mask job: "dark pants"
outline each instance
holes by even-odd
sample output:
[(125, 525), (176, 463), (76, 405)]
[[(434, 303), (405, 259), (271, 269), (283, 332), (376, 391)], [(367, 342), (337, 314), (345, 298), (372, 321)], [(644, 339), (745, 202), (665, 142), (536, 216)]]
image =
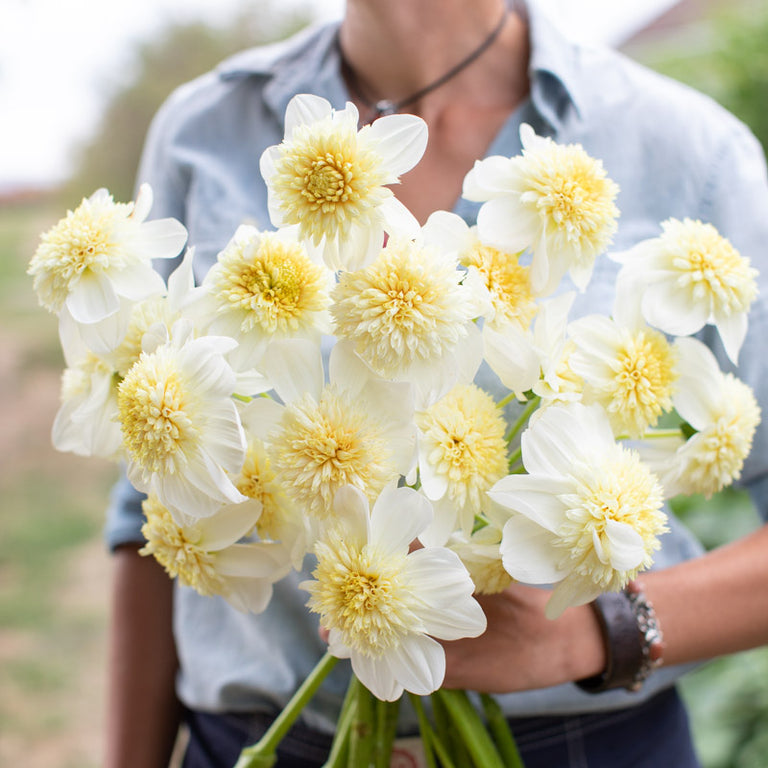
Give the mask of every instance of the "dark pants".
[[(610, 712), (571, 716), (514, 718), (510, 722), (526, 768), (701, 768), (692, 746), (687, 714), (676, 692), (669, 689), (640, 706)], [(214, 715), (197, 712), (188, 712), (190, 739), (182, 768), (232, 768), (243, 746), (256, 742), (269, 725), (269, 717), (237, 714)], [(326, 759), (332, 738), (297, 724), (282, 742), (278, 757), (277, 768), (320, 768)]]

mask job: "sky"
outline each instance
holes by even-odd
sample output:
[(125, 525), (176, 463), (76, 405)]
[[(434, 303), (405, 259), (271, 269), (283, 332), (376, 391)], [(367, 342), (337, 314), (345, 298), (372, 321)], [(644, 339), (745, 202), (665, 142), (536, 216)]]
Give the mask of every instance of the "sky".
[[(156, 33), (166, 24), (199, 19), (214, 24), (232, 16), (243, 4), (243, 0), (47, 0), (0, 0), (0, 190), (55, 184), (69, 174), (71, 149), (92, 134), (109, 93), (129, 76), (132, 52), (138, 42)], [(539, 0), (552, 8), (570, 35), (592, 42), (619, 43), (629, 30), (642, 25), (659, 12), (676, 3), (671, 0)], [(344, 0), (316, 0), (320, 18), (332, 18), (341, 14)]]

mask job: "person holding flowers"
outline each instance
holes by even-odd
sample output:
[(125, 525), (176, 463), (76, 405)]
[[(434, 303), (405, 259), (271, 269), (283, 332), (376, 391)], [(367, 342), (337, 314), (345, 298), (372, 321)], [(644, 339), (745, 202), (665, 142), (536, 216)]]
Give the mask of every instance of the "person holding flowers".
[[(181, 715), (190, 729), (184, 767), (233, 766), (244, 747), (260, 738), (326, 650), (343, 659), (378, 700), (458, 688), (488, 694), (510, 724), (526, 766), (696, 766), (697, 761), (675, 683), (691, 663), (768, 642), (767, 529), (707, 555), (662, 505), (673, 492), (715, 492), (736, 478), (749, 490), (762, 516), (768, 514), (768, 431), (758, 424), (768, 398), (761, 342), (764, 333), (768, 191), (764, 161), (750, 132), (715, 104), (608, 51), (583, 48), (567, 40), (532, 0), (348, 0), (343, 20), (274, 46), (246, 51), (172, 95), (152, 125), (138, 178), (155, 192), (125, 210), (100, 192), (45, 240), (29, 267), (45, 305), (60, 313), (67, 365), (54, 439), (62, 449), (113, 457), (125, 449), (129, 478), (114, 491), (107, 531), (115, 565), (107, 766), (166, 766)], [(279, 766), (325, 764), (350, 675), (340, 664), (329, 675), (277, 751)], [(167, 308), (158, 310), (146, 260), (180, 253), (184, 235), (168, 219), (183, 223), (193, 248), (167, 280)], [(399, 735), (418, 734), (420, 706), (408, 698), (400, 710)], [(658, 417), (675, 408), (689, 433), (660, 432)], [(114, 412), (122, 428), (86, 428)], [(83, 239), (61, 262), (58, 247)]]

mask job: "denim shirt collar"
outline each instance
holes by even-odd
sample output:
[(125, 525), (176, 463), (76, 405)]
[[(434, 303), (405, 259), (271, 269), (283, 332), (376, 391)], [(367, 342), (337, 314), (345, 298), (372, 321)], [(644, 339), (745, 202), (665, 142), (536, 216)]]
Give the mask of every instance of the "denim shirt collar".
[[(313, 93), (328, 99), (335, 108), (342, 108), (348, 96), (340, 71), (339, 49), (337, 45), (338, 21), (320, 26), (314, 26), (287, 42), (247, 50), (224, 61), (218, 68), (218, 75), (225, 80), (254, 76), (270, 78), (264, 89), (264, 100), (281, 120), (289, 101), (296, 93)], [(561, 33), (534, 0), (515, 0), (514, 5), (529, 24), (531, 51), (529, 74), (531, 84), (530, 101), (555, 134), (573, 110), (583, 120), (585, 105), (575, 75), (578, 65), (579, 48)]]

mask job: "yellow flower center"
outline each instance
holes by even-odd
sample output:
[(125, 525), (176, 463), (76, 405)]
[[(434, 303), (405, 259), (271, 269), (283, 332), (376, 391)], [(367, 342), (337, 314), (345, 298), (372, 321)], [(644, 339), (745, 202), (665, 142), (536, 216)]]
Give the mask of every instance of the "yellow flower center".
[[(574, 493), (561, 495), (560, 499), (568, 506), (566, 520), (557, 532), (564, 563), (570, 563), (568, 569), (588, 578), (608, 592), (620, 589), (642, 569), (651, 566), (653, 551), (659, 548), (658, 536), (666, 530), (666, 517), (662, 510), (662, 491), (654, 477), (633, 453), (618, 447), (614, 459), (599, 467), (583, 468)], [(607, 524), (610, 520), (630, 525), (643, 540), (644, 557), (639, 567), (626, 571), (616, 571), (610, 564), (610, 542), (606, 532)], [(599, 550), (594, 543), (599, 542)]]
[(462, 257), (461, 262), (464, 266), (475, 266), (485, 280), (485, 284), (490, 294), (495, 313), (494, 322), (515, 322), (523, 328), (528, 328), (536, 313), (537, 307), (530, 290), (529, 275), (529, 267), (520, 265), (516, 255), (505, 253), (494, 248), (477, 243), (473, 249)]
[(740, 477), (744, 461), (751, 451), (754, 433), (761, 416), (759, 407), (752, 391), (746, 384), (729, 373), (725, 375), (724, 413), (710, 426), (693, 436), (683, 451), (688, 458), (685, 467), (685, 481), (691, 493), (701, 493), (709, 497)]
[(662, 334), (652, 329), (646, 329), (633, 334), (625, 333), (616, 358), (611, 364), (614, 376), (607, 386), (605, 404), (614, 427), (620, 430), (626, 430), (633, 438), (642, 435), (646, 428), (655, 424), (661, 414), (672, 407), (671, 397), (678, 374), (676, 368), (677, 356), (674, 349)]
[(331, 387), (326, 387), (318, 404), (308, 395), (286, 407), (279, 430), (272, 440), (271, 455), (276, 474), (289, 495), (309, 514), (321, 518), (329, 516), (335, 491), (343, 485), (353, 485), (363, 491), (372, 502), (394, 474), (394, 462), (392, 452), (387, 443), (385, 425), (361, 403)]
[(174, 471), (177, 454), (183, 451), (186, 443), (194, 439), (197, 432), (191, 417), (194, 413), (194, 398), (170, 358), (159, 351), (150, 355), (143, 354), (118, 387), (118, 407), (124, 445), (135, 462), (146, 472), (153, 473), (158, 472), (169, 473)]
[(284, 224), (299, 224), (302, 238), (308, 238), (318, 245), (324, 236), (330, 239), (347, 233), (353, 222), (360, 224), (370, 220), (374, 209), (392, 193), (382, 186), (384, 180), (381, 157), (367, 147), (365, 141), (360, 141), (355, 127), (348, 124), (335, 124), (329, 119), (310, 125), (302, 125), (295, 129), (291, 137), (280, 145), (280, 156), (275, 163), (275, 174), (269, 181), (285, 219)]
[(422, 433), (428, 462), (438, 474), (444, 476), (448, 483), (448, 496), (462, 508), (469, 507), (479, 512), (485, 504), (485, 492), (498, 480), (506, 474), (507, 464), (504, 418), (491, 397), (474, 384), (454, 388), (443, 398), (423, 412), (416, 415), (416, 423)]
[(348, 200), (353, 192), (350, 182), (352, 181), (352, 170), (351, 163), (345, 162), (343, 157), (339, 156), (334, 157), (330, 154), (313, 162), (305, 177), (302, 193), (311, 206), (318, 207), (325, 212), (333, 210), (332, 205)]
[(616, 230), (616, 222), (619, 212), (614, 203), (618, 188), (606, 175), (601, 162), (592, 158), (578, 145), (560, 145), (548, 141), (548, 146), (541, 151), (524, 153), (524, 176), (522, 201), (536, 210), (544, 225), (547, 236), (555, 238), (555, 244), (576, 247), (585, 260), (590, 260), (606, 248)]
[(256, 524), (257, 533), (262, 540), (281, 540), (281, 525), (284, 521), (284, 512), (289, 502), (284, 491), (276, 480), (276, 475), (264, 450), (250, 446), (247, 451), (246, 458), (239, 475), (234, 484), (240, 493), (250, 498), (261, 502), (262, 510)]
[(401, 574), (407, 555), (382, 557), (367, 546), (359, 550), (346, 541), (342, 533), (333, 532), (315, 546), (318, 563), (313, 575), (317, 581), (309, 583), (310, 599), (307, 606), (320, 615), (320, 622), (325, 628), (340, 630), (345, 645), (370, 657), (379, 657), (388, 649), (398, 644), (399, 640), (407, 631), (412, 614), (409, 608), (409, 590), (404, 586)]
[(727, 315), (747, 311), (757, 293), (756, 270), (751, 267), (749, 260), (741, 256), (728, 240), (720, 235), (713, 225), (687, 219), (683, 221), (670, 220), (662, 224), (664, 231), (660, 239), (661, 250), (671, 269), (678, 273), (677, 284), (690, 294), (692, 301), (708, 301), (711, 307)]
[(267, 333), (295, 331), (312, 323), (315, 315), (327, 308), (328, 298), (323, 270), (309, 259), (303, 247), (296, 243), (286, 243), (269, 232), (258, 235), (258, 246), (254, 248), (251, 240), (229, 246), (221, 255), (218, 265), (211, 274), (210, 291), (221, 300), (224, 310), (234, 310), (241, 313), (241, 328), (244, 333), (258, 328)]
[(28, 273), (34, 277), (34, 287), (43, 306), (53, 312), (60, 311), (74, 283), (85, 270), (100, 272), (126, 266), (127, 258), (116, 236), (116, 226), (119, 220), (128, 217), (133, 205), (115, 203), (110, 199), (95, 206), (85, 201), (41, 237), (41, 242), (30, 263)]
[(225, 585), (215, 569), (215, 553), (209, 553), (199, 547), (200, 533), (195, 526), (182, 528), (176, 524), (168, 510), (154, 497), (150, 496), (142, 503), (146, 521), (142, 527), (142, 533), (148, 543), (139, 552), (143, 555), (153, 555), (172, 578), (178, 578), (180, 583), (185, 586), (190, 586), (203, 595), (224, 594)]
[(358, 354), (381, 375), (394, 375), (406, 369), (415, 362), (435, 360), (466, 335), (466, 304), (458, 284), (458, 273), (450, 266), (439, 264), (429, 250), (409, 241), (389, 244), (372, 264), (364, 270), (342, 273), (332, 294), (333, 304), (331, 311), (336, 324), (336, 335), (352, 341)]

